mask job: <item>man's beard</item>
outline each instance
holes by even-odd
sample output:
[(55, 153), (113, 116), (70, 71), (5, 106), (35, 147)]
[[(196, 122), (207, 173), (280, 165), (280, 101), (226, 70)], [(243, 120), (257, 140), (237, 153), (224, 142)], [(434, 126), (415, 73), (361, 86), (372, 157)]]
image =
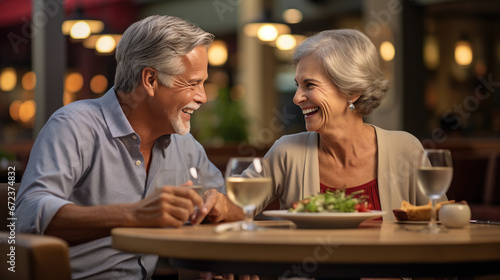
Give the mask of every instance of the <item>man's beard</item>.
[(185, 126), (181, 118), (181, 116), (177, 116), (175, 119), (171, 120), (171, 123), (174, 130), (177, 134), (184, 135), (188, 134), (190, 131), (190, 122), (187, 122), (187, 126)]

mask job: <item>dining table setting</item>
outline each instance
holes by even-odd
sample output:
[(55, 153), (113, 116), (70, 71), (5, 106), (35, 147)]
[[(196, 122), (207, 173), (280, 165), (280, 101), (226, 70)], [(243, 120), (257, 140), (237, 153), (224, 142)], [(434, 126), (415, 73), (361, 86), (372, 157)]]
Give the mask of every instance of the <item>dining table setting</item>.
[(401, 208), (392, 211), (372, 210), (353, 196), (340, 192), (320, 194), (297, 201), (290, 209), (262, 211), (260, 220), (254, 220), (254, 206), (264, 199), (265, 189), (272, 187), (264, 172), (267, 162), (262, 158), (243, 158), (231, 159), (226, 170), (226, 184), (229, 199), (246, 211), (245, 219), (239, 222), (190, 224), (177, 228), (113, 228), (112, 233), (112, 246), (116, 249), (128, 252), (158, 255), (169, 260), (171, 265), (184, 269), (220, 273), (248, 274), (274, 277), (341, 278), (382, 277), (465, 277), (483, 275), (500, 275), (500, 226), (498, 222), (472, 220), (470, 208), (465, 201), (437, 201), (447, 190), (451, 181), (451, 161), (449, 151), (425, 151), (417, 177), (418, 184), (422, 191), (430, 200), (428, 205), (412, 205), (406, 201), (401, 201)]
[(255, 231), (243, 231), (233, 224), (203, 224), (195, 226), (188, 225), (178, 228), (116, 228), (112, 230), (113, 247), (120, 250), (139, 253), (154, 254), (168, 258), (172, 265), (188, 269), (222, 273), (255, 274), (272, 276), (327, 277), (335, 278), (358, 277), (418, 277), (441, 276), (462, 276), (500, 274), (500, 226), (491, 224), (477, 224), (471, 223), (462, 228), (450, 228), (446, 233), (430, 236), (420, 230), (427, 225), (389, 221), (365, 220), (356, 228), (330, 229), (299, 228), (290, 220), (264, 220), (256, 222), (260, 229)]

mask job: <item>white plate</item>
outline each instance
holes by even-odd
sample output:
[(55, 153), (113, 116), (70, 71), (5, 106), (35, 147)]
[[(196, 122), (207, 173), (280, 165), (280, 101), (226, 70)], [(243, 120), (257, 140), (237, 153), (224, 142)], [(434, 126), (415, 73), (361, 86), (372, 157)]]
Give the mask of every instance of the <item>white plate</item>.
[(345, 228), (357, 228), (362, 221), (363, 221), (380, 217), (387, 213), (384, 211), (376, 211), (374, 210), (370, 212), (327, 212), (313, 213), (301, 212), (293, 213), (286, 210), (268, 210), (263, 212), (264, 215), (289, 220), (295, 223), (298, 228), (328, 229)]

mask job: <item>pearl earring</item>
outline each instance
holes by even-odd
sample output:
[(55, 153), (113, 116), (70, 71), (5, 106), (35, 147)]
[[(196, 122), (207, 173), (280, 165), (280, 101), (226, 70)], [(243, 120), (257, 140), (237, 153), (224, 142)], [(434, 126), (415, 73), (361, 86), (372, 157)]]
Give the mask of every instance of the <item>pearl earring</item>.
[(350, 111), (354, 111), (355, 109), (355, 107), (352, 101), (352, 100), (347, 101), (349, 102), (349, 104), (348, 108)]

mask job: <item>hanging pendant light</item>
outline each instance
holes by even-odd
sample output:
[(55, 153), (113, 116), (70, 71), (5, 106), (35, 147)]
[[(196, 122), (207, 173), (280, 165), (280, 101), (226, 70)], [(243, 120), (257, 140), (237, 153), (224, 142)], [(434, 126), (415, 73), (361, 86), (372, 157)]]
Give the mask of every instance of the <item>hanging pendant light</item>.
[(471, 64), (473, 59), (473, 51), (471, 42), (467, 37), (463, 36), (462, 37), (459, 41), (457, 41), (455, 45), (454, 56), (456, 63), (461, 66), (467, 66)]
[(96, 34), (102, 32), (104, 29), (104, 22), (100, 20), (94, 19), (89, 18), (84, 16), (83, 9), (82, 5), (75, 8), (75, 15), (68, 19), (64, 21), (61, 27), (63, 35), (70, 35), (71, 39), (79, 40), (88, 38), (92, 34)]
[(258, 37), (261, 41), (265, 41), (267, 42), (276, 40), (277, 37), (282, 34), (289, 34), (291, 31), (289, 26), (285, 24), (271, 19), (271, 15), (270, 11), (265, 11), (263, 15), (259, 20), (245, 24), (243, 31), (246, 36), (253, 37)]

